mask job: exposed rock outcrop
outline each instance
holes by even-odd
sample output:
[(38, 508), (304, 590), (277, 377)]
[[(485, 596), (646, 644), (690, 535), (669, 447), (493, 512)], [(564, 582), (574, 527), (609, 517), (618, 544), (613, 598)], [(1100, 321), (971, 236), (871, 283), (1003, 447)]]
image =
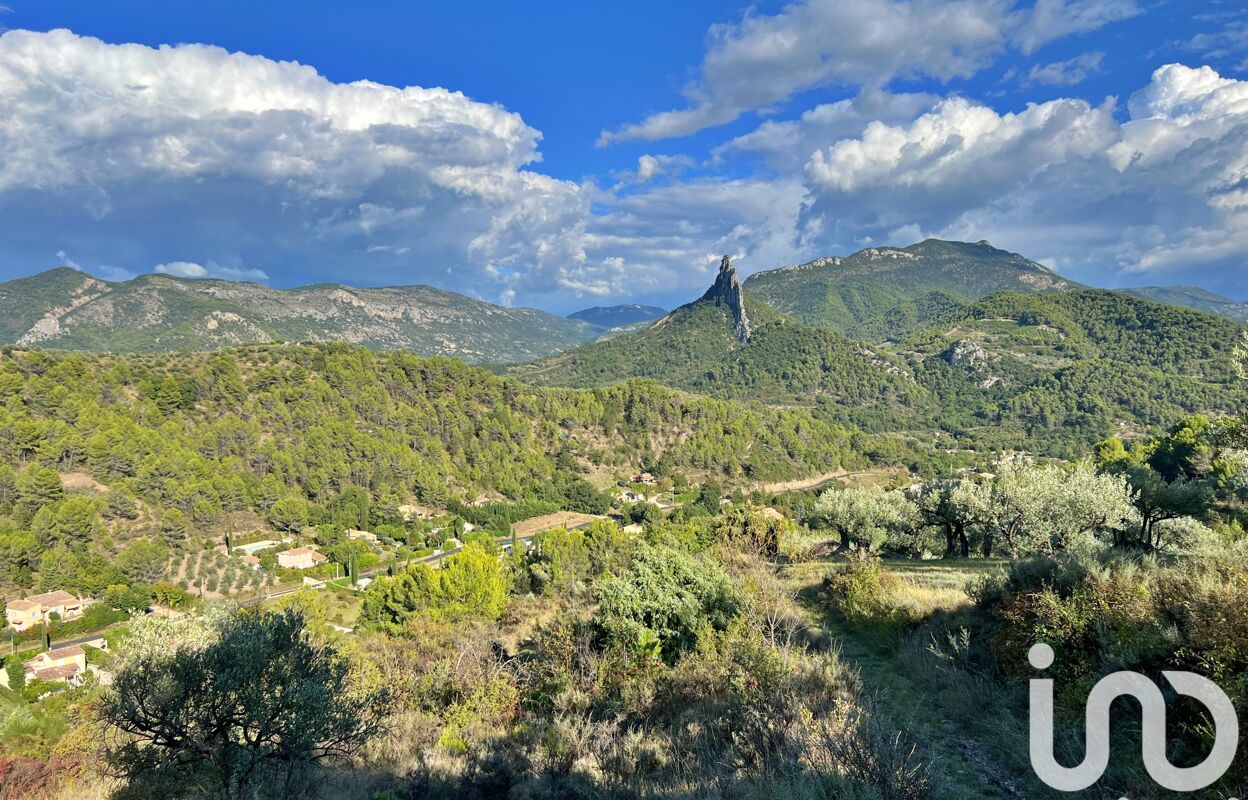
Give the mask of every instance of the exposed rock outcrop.
[(325, 283), (280, 291), (260, 284), (209, 279), (194, 280), (159, 274), (144, 275), (128, 281), (106, 283), (66, 267), (0, 284), (0, 343), (88, 350), (156, 352), (174, 350), (214, 350), (239, 344), (281, 341), (345, 341), (380, 350), (397, 349), (494, 363), (528, 361), (596, 339), (602, 331), (589, 324), (531, 309), (502, 307), (426, 285), (368, 288)]
[(702, 301), (711, 302), (729, 309), (733, 315), (737, 339), (743, 343), (748, 340), (752, 331), (746, 309), (739, 278), (729, 256), (725, 255), (722, 259), (718, 274), (714, 283), (701, 298)]
[(981, 388), (987, 389), (1004, 382), (1004, 378), (992, 373), (992, 368), (996, 359), (977, 342), (969, 340), (959, 340), (940, 354), (940, 358), (953, 366), (962, 368), (977, 381)]
[(953, 366), (964, 366), (970, 368), (985, 364), (989, 361), (988, 353), (976, 342), (969, 340), (959, 340), (939, 355), (941, 358)]

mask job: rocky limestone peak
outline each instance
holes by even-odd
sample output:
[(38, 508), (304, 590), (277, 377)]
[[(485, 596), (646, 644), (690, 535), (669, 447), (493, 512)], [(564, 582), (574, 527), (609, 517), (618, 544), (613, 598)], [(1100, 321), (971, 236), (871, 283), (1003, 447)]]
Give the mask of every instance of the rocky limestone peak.
[(701, 299), (729, 309), (733, 315), (738, 340), (743, 343), (747, 341), (751, 334), (751, 327), (747, 314), (739, 278), (729, 256), (722, 256), (720, 267), (715, 281)]

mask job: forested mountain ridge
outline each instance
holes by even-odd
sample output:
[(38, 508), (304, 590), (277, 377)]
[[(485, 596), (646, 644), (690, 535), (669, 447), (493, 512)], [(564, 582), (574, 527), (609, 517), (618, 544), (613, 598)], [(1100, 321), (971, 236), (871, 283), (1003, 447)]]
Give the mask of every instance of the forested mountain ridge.
[(693, 396), (639, 380), (599, 390), (538, 389), (450, 359), (374, 353), (352, 345), (246, 346), (215, 354), (91, 355), (11, 350), (0, 357), (0, 455), (6, 464), (44, 463), (61, 471), (86, 471), (103, 484), (121, 487), (153, 503), (211, 515), (261, 496), (294, 494), (311, 501), (362, 485), (387, 502), (434, 502), (485, 496), (516, 499), (550, 496), (562, 479), (599, 469), (682, 471), (725, 479), (781, 479), (866, 463), (852, 448), (848, 431), (798, 410), (772, 409)]
[(962, 299), (974, 299), (1000, 291), (1057, 292), (1078, 288), (1078, 284), (1023, 256), (994, 248), (988, 242), (969, 243), (929, 239), (904, 248), (870, 247), (846, 257), (822, 257), (802, 264), (754, 273), (745, 281), (746, 290), (758, 300), (809, 325), (846, 332), (896, 306), (935, 293)]
[(807, 326), (757, 301), (747, 285), (736, 293), (747, 312), (749, 333), (742, 342), (740, 319), (717, 287), (648, 328), (512, 369), (514, 375), (541, 385), (604, 386), (629, 377), (646, 377), (676, 387), (713, 396), (812, 408), (818, 416), (871, 430), (908, 432), (920, 438), (934, 431), (949, 432), (960, 446), (978, 450), (1027, 449), (1059, 456), (1073, 453), (1106, 436), (1128, 430), (1141, 434), (1188, 413), (1234, 411), (1244, 400), (1242, 387), (1229, 386), (1233, 349), (1244, 327), (1224, 317), (1143, 300), (1118, 292), (1070, 287), (1052, 292), (1000, 292), (972, 301), (937, 292), (919, 296), (881, 316), (894, 341), (872, 346), (832, 331)]
[(1057, 295), (1032, 295), (1008, 292), (991, 295), (973, 303), (947, 309), (922, 330), (902, 341), (898, 348), (928, 350), (945, 342), (980, 340), (989, 342), (1003, 353), (1043, 366), (1062, 366), (1079, 360), (1100, 359), (1159, 369), (1170, 374), (1220, 381), (1231, 373), (1234, 348), (1242, 325), (1209, 313), (1138, 299), (1118, 292), (1101, 290), (1079, 290)]
[(982, 447), (1022, 440), (1032, 449), (1072, 452), (1058, 440), (1090, 442), (1119, 431), (1140, 435), (1180, 416), (1198, 411), (1234, 412), (1248, 400), (1241, 385), (1234, 382), (1234, 352), (1245, 328), (1224, 317), (1142, 300), (1118, 292), (1099, 290), (1078, 290), (1057, 294), (1000, 293), (946, 311), (896, 345), (885, 348), (912, 362), (918, 381), (932, 392), (935, 421), (946, 429), (979, 431), (974, 437)]
[(834, 332), (808, 328), (764, 305), (742, 288), (731, 265), (721, 268), (715, 282), (701, 298), (678, 308), (649, 327), (511, 369), (512, 374), (537, 385), (586, 387), (605, 386), (633, 377), (651, 378), (673, 387), (714, 396), (802, 406), (828, 402), (851, 405), (880, 403), (898, 399), (904, 403), (916, 388), (901, 363)]
[(598, 329), (586, 323), (531, 309), (507, 308), (427, 286), (360, 288), (325, 283), (281, 291), (253, 283), (205, 279), (188, 280), (160, 274), (143, 275), (127, 282), (106, 282), (67, 267), (0, 284), (0, 341), (21, 346), (109, 352), (211, 351), (238, 344), (290, 341), (346, 341), (378, 350), (403, 349), (426, 355), (446, 355), (470, 362), (507, 362), (531, 359), (566, 349), (597, 337)]
[(1177, 285), (1171, 286), (1126, 288), (1118, 290), (1131, 295), (1156, 302), (1191, 308), (1218, 314), (1248, 323), (1248, 302), (1238, 301), (1195, 286)]

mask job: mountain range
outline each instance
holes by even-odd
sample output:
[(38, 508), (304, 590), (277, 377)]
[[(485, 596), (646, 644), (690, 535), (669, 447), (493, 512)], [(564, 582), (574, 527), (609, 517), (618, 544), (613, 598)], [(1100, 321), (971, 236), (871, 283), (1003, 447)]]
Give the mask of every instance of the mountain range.
[(1196, 411), (1232, 410), (1245, 402), (1242, 390), (1231, 385), (1233, 347), (1245, 328), (1227, 317), (1154, 302), (1122, 292), (1093, 289), (1062, 279), (1043, 266), (987, 245), (928, 241), (905, 249), (875, 248), (835, 262), (829, 260), (758, 274), (741, 284), (726, 258), (713, 286), (700, 299), (680, 307), (646, 328), (512, 368), (520, 379), (544, 385), (595, 387), (639, 376), (693, 392), (763, 403), (812, 407), (821, 414), (867, 430), (943, 431), (964, 447), (1005, 449), (1027, 447), (1061, 456), (1111, 432), (1132, 435)]
[(1193, 286), (1178, 286), (1129, 288), (1120, 290), (1132, 295), (1157, 302), (1197, 309), (1248, 322), (1248, 302), (1242, 302)]
[[(1108, 292), (1084, 287), (1021, 255), (978, 243), (926, 240), (906, 248), (880, 247), (757, 273), (742, 282), (727, 262), (704, 296), (669, 313), (652, 306), (628, 305), (588, 308), (564, 318), (533, 309), (507, 308), (427, 286), (364, 288), (322, 283), (283, 291), (252, 283), (147, 275), (124, 282), (107, 282), (66, 267), (0, 284), (0, 344), (116, 352), (216, 350), (237, 344), (285, 341), (347, 341), (376, 350), (398, 349), (488, 364), (518, 364), (511, 372), (537, 384), (599, 387), (633, 377), (651, 378), (687, 391), (766, 402), (834, 408), (840, 416), (912, 415), (917, 420), (956, 394), (958, 407), (987, 414), (1040, 380), (1062, 379), (1101, 360), (1144, 383), (1132, 370), (1159, 370), (1159, 381), (1214, 381), (1227, 364), (1229, 343), (1239, 334), (1236, 325), (1175, 307), (1185, 306), (1243, 321), (1247, 305), (1192, 287), (1158, 287)], [(1144, 419), (1135, 412), (1120, 415), (1131, 424)], [(1104, 406), (1121, 409), (1121, 398)]]
[(580, 320), (604, 329), (610, 329), (633, 326), (638, 324), (655, 320), (665, 315), (667, 311), (659, 307), (633, 304), (623, 304), (611, 306), (587, 308), (568, 315), (570, 318)]
[(950, 298), (975, 299), (999, 291), (1045, 292), (1065, 291), (1081, 287), (1038, 263), (993, 247), (986, 240), (974, 244), (930, 239), (904, 248), (882, 247), (865, 249), (846, 257), (823, 257), (801, 264), (755, 273), (746, 281), (745, 288), (760, 301), (807, 324), (848, 332), (890, 309), (934, 295)]
[(117, 352), (146, 352), (219, 349), (235, 344), (286, 341), (347, 341), (378, 350), (404, 349), (427, 355), (452, 356), (468, 362), (516, 362), (566, 350), (601, 335), (601, 327), (532, 309), (502, 307), (429, 286), (358, 288), (335, 284), (317, 284), (283, 291), (254, 283), (180, 278), (152, 273), (124, 282), (107, 282), (70, 268), (60, 268), (0, 284), (0, 341), (14, 345)]

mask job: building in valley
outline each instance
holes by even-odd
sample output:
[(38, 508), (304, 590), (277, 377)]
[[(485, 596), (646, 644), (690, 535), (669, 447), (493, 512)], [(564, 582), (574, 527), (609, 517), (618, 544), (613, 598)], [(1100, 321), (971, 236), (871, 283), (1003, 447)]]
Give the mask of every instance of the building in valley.
[(283, 568), (292, 569), (309, 569), (324, 563), (328, 561), (328, 557), (311, 547), (302, 546), (279, 552), (277, 556), (278, 565)]
[(63, 681), (75, 686), (80, 685), (87, 666), (85, 652), (81, 646), (74, 645), (66, 647), (55, 648), (39, 654), (25, 664), (25, 683), (34, 681), (51, 682)]
[(63, 590), (57, 590), (6, 602), (5, 616), (7, 624), (19, 632), (47, 623), (55, 613), (60, 619), (73, 619), (81, 616), (86, 606), (86, 601)]

